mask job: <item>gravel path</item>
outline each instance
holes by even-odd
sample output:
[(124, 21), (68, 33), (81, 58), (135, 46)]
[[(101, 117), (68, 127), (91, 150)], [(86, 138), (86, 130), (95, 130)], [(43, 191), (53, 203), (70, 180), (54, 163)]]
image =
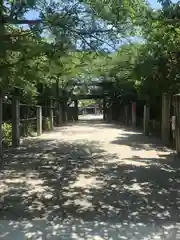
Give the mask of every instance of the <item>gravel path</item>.
[(109, 239), (180, 239), (180, 173), (179, 169), (180, 161), (174, 158), (172, 152), (161, 145), (157, 140), (148, 138), (139, 133), (111, 124), (106, 124), (100, 121), (100, 116), (90, 117), (88, 122), (82, 117), (79, 123), (59, 128), (48, 134), (44, 134), (40, 138), (27, 140), (23, 146), (13, 151), (6, 156), (9, 163), (0, 174), (0, 239)]

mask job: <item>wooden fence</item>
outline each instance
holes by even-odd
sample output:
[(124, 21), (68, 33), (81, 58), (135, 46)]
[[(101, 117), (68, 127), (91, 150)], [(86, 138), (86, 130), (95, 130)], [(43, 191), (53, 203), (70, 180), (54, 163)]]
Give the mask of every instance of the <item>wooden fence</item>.
[[(2, 97), (0, 97), (0, 165), (3, 161), (3, 149), (8, 146), (5, 141), (8, 137), (9, 144), (13, 147), (19, 146), (21, 138), (29, 135), (33, 132), (33, 135), (40, 136), (44, 130), (53, 130), (55, 123), (58, 124), (57, 117), (57, 113), (60, 108), (54, 107), (52, 100), (49, 106), (45, 106), (25, 104), (20, 103), (17, 97), (13, 97), (12, 102), (3, 102)], [(62, 112), (60, 117), (62, 118)], [(61, 122), (63, 121), (58, 121)]]
[(56, 116), (54, 115), (55, 109), (53, 106), (48, 106), (49, 108), (49, 113), (47, 117), (47, 115), (43, 115), (43, 110), (44, 106), (37, 105), (21, 104), (19, 102), (15, 101), (16, 102), (12, 102), (12, 104), (8, 103), (3, 103), (3, 109), (6, 111), (3, 111), (2, 121), (3, 129), (3, 137), (4, 135), (4, 131), (5, 131), (4, 127), (8, 126), (12, 128), (12, 134), (11, 132), (12, 138), (12, 146), (18, 146), (20, 142), (20, 138), (22, 137), (26, 137), (30, 135), (30, 133), (34, 133), (36, 135), (41, 135), (44, 129), (45, 130), (52, 130), (54, 126), (54, 121)]
[[(172, 97), (167, 94), (163, 94), (162, 99), (162, 103), (158, 107), (160, 114), (157, 116), (151, 112), (151, 108), (147, 105), (141, 106), (139, 109), (138, 103), (130, 102), (122, 107), (120, 110), (121, 114), (120, 118), (120, 122), (131, 127), (143, 130), (144, 134), (148, 136), (152, 136), (156, 137), (161, 138), (163, 143), (167, 146), (171, 147), (175, 147), (178, 154), (180, 154), (180, 94), (173, 98), (174, 99), (172, 102)], [(175, 115), (177, 119), (175, 139), (174, 138), (173, 140), (173, 135), (171, 125), (171, 119), (172, 115)], [(174, 144), (174, 140), (175, 140), (176, 145)]]
[(76, 99), (75, 101), (74, 108), (70, 108), (65, 104), (61, 102), (50, 100), (48, 105), (43, 106), (39, 105), (24, 104), (20, 103), (19, 99), (15, 95), (12, 99), (12, 102), (3, 102), (3, 98), (4, 97), (0, 96), (0, 166), (3, 161), (3, 150), (7, 145), (4, 140), (8, 138), (8, 145), (15, 147), (19, 146), (21, 139), (30, 135), (33, 136), (39, 136), (45, 131), (49, 131), (53, 130), (54, 126), (60, 126), (65, 123), (69, 120), (72, 121), (78, 121), (78, 104)]
[(177, 95), (174, 95), (172, 100), (173, 108), (173, 114), (175, 117), (175, 127), (174, 136), (175, 148), (178, 155), (180, 154), (180, 94), (175, 94)]

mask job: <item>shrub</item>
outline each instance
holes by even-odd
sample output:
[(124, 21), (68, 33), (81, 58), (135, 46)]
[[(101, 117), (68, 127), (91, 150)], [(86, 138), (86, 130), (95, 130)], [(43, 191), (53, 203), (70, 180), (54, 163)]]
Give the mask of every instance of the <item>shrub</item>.
[(9, 147), (12, 143), (12, 124), (8, 123), (4, 122), (6, 123), (3, 123), (2, 127), (3, 133), (3, 144), (5, 147)]

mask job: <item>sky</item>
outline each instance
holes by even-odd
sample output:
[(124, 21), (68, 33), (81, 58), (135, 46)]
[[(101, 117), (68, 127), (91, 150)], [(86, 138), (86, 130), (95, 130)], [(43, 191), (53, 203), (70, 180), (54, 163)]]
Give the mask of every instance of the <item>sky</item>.
[[(36, 11), (32, 11), (26, 14), (27, 19), (37, 19), (38, 17), (38, 13)], [(152, 7), (156, 9), (161, 7), (161, 5), (155, 0), (147, 0), (150, 4)], [(175, 1), (176, 0), (172, 1), (175, 2)]]
[[(159, 3), (155, 0), (147, 0), (148, 4), (149, 2), (150, 4), (152, 7), (152, 8), (156, 9), (161, 8), (161, 4)], [(26, 14), (27, 19), (37, 19), (38, 17), (38, 13), (36, 11), (32, 11)], [(179, 0), (172, 0), (172, 2), (176, 2)]]
[[(38, 19), (39, 15), (37, 12), (38, 11), (31, 11), (26, 14), (26, 18), (30, 20), (31, 18), (31, 20)], [(161, 4), (160, 4), (155, 0), (145, 0), (149, 2), (147, 3), (150, 3), (151, 7), (155, 9), (161, 8)], [(109, 49), (110, 51), (114, 51), (113, 47), (111, 50), (109, 46), (106, 46), (106, 44), (105, 44), (105, 48)], [(117, 48), (123, 44), (123, 42), (119, 44), (118, 43)], [(26, 29), (29, 27), (26, 25), (22, 26)], [(135, 40), (134, 36), (131, 40), (132, 42), (132, 40), (135, 41), (133, 40), (138, 41), (136, 40)], [(178, 1), (176, 0), (171, 0), (174, 1)], [(139, 40), (142, 41), (142, 39)]]
[(156, 9), (161, 7), (161, 5), (155, 0), (148, 0), (148, 1), (152, 7)]
[[(39, 15), (36, 11), (31, 11), (26, 14), (26, 18), (30, 20), (30, 19), (35, 20), (33, 19), (38, 19)], [(161, 4), (156, 1), (158, 0), (146, 0), (151, 6), (152, 8), (156, 9), (161, 8)], [(170, 0), (173, 2), (177, 2), (177, 0)], [(24, 27), (26, 30), (27, 26), (27, 25), (25, 25)], [(142, 41), (142, 40), (143, 39), (139, 40)], [(123, 43), (119, 44), (122, 45), (122, 44)], [(107, 47), (108, 49), (110, 48), (108, 47)], [(133, 39), (134, 41), (134, 36)]]

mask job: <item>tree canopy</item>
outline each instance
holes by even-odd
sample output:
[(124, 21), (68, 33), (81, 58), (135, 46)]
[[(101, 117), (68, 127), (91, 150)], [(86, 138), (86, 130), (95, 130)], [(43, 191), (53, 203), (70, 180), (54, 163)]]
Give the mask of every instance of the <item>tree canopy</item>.
[[(168, 1), (162, 1), (162, 9), (153, 10), (144, 0), (109, 1), (83, 0), (36, 1), (32, 0), (21, 1), (9, 0), (0, 1), (0, 40), (2, 43), (0, 47), (0, 82), (1, 90), (6, 94), (18, 88), (23, 96), (28, 99), (32, 99), (38, 95), (59, 96), (64, 91), (68, 92), (69, 96), (73, 93), (86, 93), (90, 88), (91, 82), (101, 81), (101, 91), (119, 95), (136, 92), (140, 98), (147, 100), (155, 98), (165, 92), (175, 93), (179, 91), (180, 78), (179, 71), (179, 34), (180, 28), (179, 3), (172, 3)], [(33, 17), (32, 11), (36, 11), (37, 19), (27, 19), (27, 14)]]

